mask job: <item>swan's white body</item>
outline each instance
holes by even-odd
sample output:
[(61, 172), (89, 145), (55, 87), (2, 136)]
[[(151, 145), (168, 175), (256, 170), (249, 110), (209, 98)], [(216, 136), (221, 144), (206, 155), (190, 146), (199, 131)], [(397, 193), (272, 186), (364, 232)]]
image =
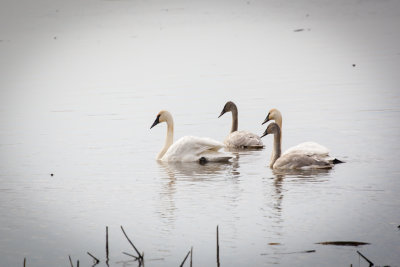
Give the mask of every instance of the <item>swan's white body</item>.
[(287, 154), (301, 154), (318, 159), (329, 161), (333, 161), (335, 158), (331, 157), (329, 154), (329, 149), (317, 143), (313, 142), (303, 142), (286, 150), (282, 155), (283, 157)]
[(198, 162), (202, 163), (209, 162), (225, 162), (232, 158), (229, 154), (218, 151), (220, 149), (225, 146), (221, 143), (209, 138), (203, 138), (191, 136), (187, 136), (180, 138), (177, 142), (173, 142), (174, 125), (172, 115), (167, 111), (161, 111), (158, 115), (155, 122), (153, 123), (152, 127), (161, 122), (167, 122), (167, 135), (164, 147), (158, 154), (156, 159), (161, 161), (170, 162)]
[(177, 141), (171, 145), (164, 155), (160, 159), (161, 161), (172, 162), (194, 162), (198, 161), (203, 157), (206, 161), (213, 162), (220, 162), (227, 161), (232, 158), (232, 157), (225, 153), (217, 151), (225, 146), (221, 143), (209, 138), (205, 138), (190, 136), (186, 136), (181, 138)]
[(219, 117), (221, 117), (224, 113), (228, 112), (232, 112), (232, 125), (230, 134), (225, 138), (224, 143), (226, 147), (231, 148), (262, 148), (263, 144), (260, 137), (250, 132), (246, 131), (238, 131), (238, 111), (236, 106), (232, 101), (228, 101), (225, 105)]
[(247, 131), (236, 131), (229, 134), (224, 141), (225, 146), (231, 148), (262, 148), (263, 144), (259, 136)]

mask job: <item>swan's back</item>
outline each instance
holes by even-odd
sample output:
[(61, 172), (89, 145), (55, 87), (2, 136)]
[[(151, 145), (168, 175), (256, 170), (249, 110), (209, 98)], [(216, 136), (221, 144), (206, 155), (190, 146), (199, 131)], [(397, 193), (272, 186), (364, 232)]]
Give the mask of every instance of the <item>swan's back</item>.
[(236, 131), (231, 133), (227, 136), (227, 137), (224, 142), (227, 147), (238, 148), (262, 148), (263, 144), (260, 137), (250, 132), (246, 131)]
[(274, 169), (328, 169), (333, 167), (333, 164), (327, 160), (313, 156), (306, 155), (302, 153), (286, 153), (280, 157), (276, 160), (273, 166)]
[(163, 161), (172, 161), (191, 162), (204, 160), (205, 161), (216, 162), (220, 162), (227, 161), (233, 157), (217, 150), (222, 149), (223, 144), (219, 142), (209, 138), (205, 138), (190, 136), (186, 136), (181, 138), (172, 145), (161, 159)]
[(317, 143), (313, 142), (304, 142), (290, 148), (284, 152), (282, 156), (288, 154), (296, 153), (297, 154), (301, 154), (312, 157), (319, 160), (329, 161), (332, 163), (335, 158), (330, 156), (329, 153), (329, 149)]

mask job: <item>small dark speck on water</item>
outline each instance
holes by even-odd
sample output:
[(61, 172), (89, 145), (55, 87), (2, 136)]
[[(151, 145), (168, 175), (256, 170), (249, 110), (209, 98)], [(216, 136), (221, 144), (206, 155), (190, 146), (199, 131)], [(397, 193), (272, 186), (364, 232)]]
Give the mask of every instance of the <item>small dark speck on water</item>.
[(54, 174), (52, 173), (49, 175), (54, 176)]
[(304, 29), (295, 29), (294, 32), (299, 32), (304, 31)]
[(57, 40), (57, 36), (54, 36), (53, 39), (56, 40)]
[(355, 65), (357, 64), (352, 64), (353, 67), (357, 66)]

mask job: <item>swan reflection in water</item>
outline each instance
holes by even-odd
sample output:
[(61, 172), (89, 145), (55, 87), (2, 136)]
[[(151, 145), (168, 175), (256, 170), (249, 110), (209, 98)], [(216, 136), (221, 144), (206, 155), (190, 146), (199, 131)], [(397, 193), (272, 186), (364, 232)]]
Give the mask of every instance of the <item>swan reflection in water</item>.
[(283, 208), (284, 196), (290, 195), (293, 191), (287, 187), (304, 187), (311, 183), (321, 183), (326, 182), (332, 169), (319, 169), (297, 170), (290, 169), (290, 170), (273, 170), (272, 171), (273, 176), (272, 177), (273, 180), (271, 185), (271, 179), (265, 179), (265, 200), (266, 206), (270, 207), (264, 216), (271, 219), (272, 218), (270, 227), (268, 227), (267, 236), (264, 238), (269, 241), (267, 249), (263, 255), (268, 255), (268, 264), (280, 264), (282, 259), (280, 254), (287, 252), (288, 247), (281, 243), (283, 237), (285, 236), (284, 231), (284, 225)]
[(308, 178), (315, 182), (321, 182), (326, 180), (321, 180), (315, 179), (319, 177), (324, 177), (328, 175), (332, 170), (333, 169), (282, 169), (284, 170), (277, 169), (273, 169), (272, 172), (274, 174), (277, 179), (281, 179), (281, 180), (287, 176), (289, 178), (304, 178), (308, 181), (307, 177)]
[(290, 169), (286, 170), (272, 170), (272, 174), (274, 175), (274, 181), (273, 183), (274, 189), (272, 197), (275, 201), (273, 205), (274, 209), (279, 213), (281, 212), (282, 208), (282, 202), (284, 195), (286, 191), (283, 187), (286, 179), (289, 184), (299, 184), (302, 186), (307, 183), (317, 183), (326, 182), (330, 172), (333, 170), (331, 169), (311, 169), (303, 170)]
[(238, 170), (239, 166), (239, 153), (233, 152), (232, 154), (234, 157), (231, 162), (221, 163), (209, 162), (205, 164), (200, 164), (197, 162), (169, 162), (157, 161), (158, 164), (168, 176), (170, 182), (168, 183), (174, 182), (178, 178), (185, 180), (195, 181), (206, 180), (210, 180), (217, 179), (220, 177), (226, 177), (222, 174), (227, 174), (231, 177), (240, 175)]
[(159, 213), (162, 219), (166, 219), (166, 223), (165, 228), (169, 228), (175, 220), (176, 202), (175, 197), (177, 190), (177, 182), (179, 181), (190, 182), (186, 184), (180, 184), (181, 188), (182, 186), (192, 187), (192, 186), (202, 182), (206, 182), (210, 181), (215, 182), (221, 181), (221, 178), (236, 181), (240, 174), (238, 170), (239, 166), (239, 155), (233, 153), (235, 156), (230, 163), (212, 163), (212, 162), (202, 165), (196, 162), (169, 162), (157, 161), (161, 174), (160, 204)]

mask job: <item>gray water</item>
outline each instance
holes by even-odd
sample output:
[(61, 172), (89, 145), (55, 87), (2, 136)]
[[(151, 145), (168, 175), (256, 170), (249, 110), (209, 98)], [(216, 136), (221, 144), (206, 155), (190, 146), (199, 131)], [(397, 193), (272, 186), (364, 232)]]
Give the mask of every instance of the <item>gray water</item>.
[[(109, 226), (110, 266), (137, 266), (123, 251), (134, 253), (120, 229), (121, 224), (140, 251), (145, 251), (145, 266), (178, 266), (192, 246), (194, 266), (216, 266), (216, 225), (219, 229), (221, 266), (369, 266), (357, 253), (357, 249), (377, 265), (400, 266), (400, 167), (398, 161), (400, 154), (400, 30), (400, 5), (398, 1), (208, 1), (84, 1), (1, 1), (0, 13), (0, 266), (21, 266), (26, 256), (28, 266), (69, 266), (68, 254), (83, 267), (92, 265), (88, 251), (102, 260), (99, 266), (105, 266), (105, 227)], [(234, 158), (230, 164), (161, 164), (154, 159), (165, 140), (165, 123), (149, 129), (159, 110), (170, 110), (175, 119), (175, 140), (186, 135), (204, 136), (222, 141), (230, 130), (230, 114), (217, 118), (227, 100), (233, 100), (239, 107), (239, 128), (261, 135), (266, 127), (262, 122), (271, 108), (277, 108), (283, 113), (283, 150), (304, 141), (315, 141), (329, 148), (332, 155), (347, 162), (327, 171), (278, 174), (268, 168), (273, 138), (266, 135), (264, 150), (233, 152)], [(325, 241), (355, 241), (371, 243), (364, 246), (324, 246), (315, 243)], [(307, 250), (316, 250), (312, 253), (299, 253)]]

